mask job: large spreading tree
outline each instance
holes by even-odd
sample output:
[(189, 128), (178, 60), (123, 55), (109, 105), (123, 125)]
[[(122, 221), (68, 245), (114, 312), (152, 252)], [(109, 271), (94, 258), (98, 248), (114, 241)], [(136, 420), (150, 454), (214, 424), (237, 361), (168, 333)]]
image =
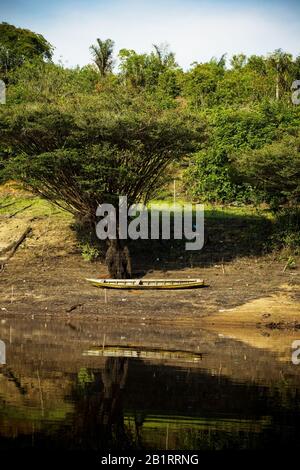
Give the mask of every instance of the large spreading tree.
[[(117, 206), (120, 194), (127, 196), (129, 204), (148, 200), (164, 182), (167, 167), (175, 160), (179, 159), (191, 152), (203, 138), (203, 131), (201, 125), (197, 124), (189, 114), (179, 113), (176, 108), (163, 109), (150, 96), (140, 92), (127, 92), (123, 86), (115, 86), (113, 90), (106, 91), (105, 87), (99, 92), (75, 94), (67, 97), (63, 94), (59, 97), (59, 86), (54, 89), (52, 99), (49, 93), (49, 74), (46, 78), (48, 94), (40, 94), (40, 101), (8, 104), (0, 110), (0, 133), (1, 145), (9, 150), (9, 159), (5, 166), (6, 170), (12, 178), (21, 181), (32, 191), (71, 212), (79, 219), (95, 223), (97, 207), (104, 203), (111, 203)], [(124, 248), (118, 240), (113, 242), (115, 253), (114, 259), (110, 266), (111, 275), (119, 276), (128, 274), (127, 270), (122, 268), (122, 257), (117, 254)], [(38, 81), (43, 89), (43, 79), (41, 75)]]

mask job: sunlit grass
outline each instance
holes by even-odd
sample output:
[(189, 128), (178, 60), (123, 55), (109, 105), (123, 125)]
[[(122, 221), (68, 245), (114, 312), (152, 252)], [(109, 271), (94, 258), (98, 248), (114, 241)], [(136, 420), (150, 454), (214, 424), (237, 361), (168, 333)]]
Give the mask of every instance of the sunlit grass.
[(50, 216), (60, 217), (66, 219), (72, 220), (72, 215), (57, 206), (46, 200), (36, 196), (28, 196), (8, 195), (0, 197), (0, 215), (5, 216), (13, 216), (19, 213), (25, 216), (30, 218)]
[[(247, 205), (238, 206), (204, 203), (205, 218), (214, 219), (234, 218), (243, 217), (262, 217), (267, 219), (272, 220), (274, 217), (270, 210), (269, 210), (264, 207), (258, 207)], [(148, 205), (149, 209), (153, 208), (160, 211), (166, 208), (172, 211), (174, 210), (174, 201), (171, 199), (165, 200), (161, 200), (152, 200)], [(176, 199), (175, 210), (181, 210), (183, 205), (191, 202), (187, 201), (183, 199)], [(197, 205), (193, 204), (193, 209), (196, 210), (196, 206)]]

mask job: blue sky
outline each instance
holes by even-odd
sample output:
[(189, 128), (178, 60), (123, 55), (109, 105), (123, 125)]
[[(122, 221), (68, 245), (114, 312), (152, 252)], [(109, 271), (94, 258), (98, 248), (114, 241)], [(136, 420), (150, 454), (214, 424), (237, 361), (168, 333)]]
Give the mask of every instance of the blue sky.
[(115, 41), (116, 52), (122, 48), (134, 49), (138, 52), (150, 51), (152, 44), (167, 42), (176, 54), (177, 62), (186, 69), (194, 61), (203, 62), (214, 56), (219, 57), (226, 51), (230, 56), (235, 53), (243, 52), (247, 54), (265, 54), (279, 48), (289, 51), (295, 55), (300, 54), (300, 2), (292, 0), (231, 1), (217, 0), (213, 1), (191, 0), (109, 0), (53, 0), (47, 3), (40, 0), (0, 0), (0, 21), (5, 21), (43, 34), (55, 48), (54, 61), (60, 60), (67, 66), (84, 65), (91, 62), (89, 47), (97, 37), (104, 39), (109, 37)]

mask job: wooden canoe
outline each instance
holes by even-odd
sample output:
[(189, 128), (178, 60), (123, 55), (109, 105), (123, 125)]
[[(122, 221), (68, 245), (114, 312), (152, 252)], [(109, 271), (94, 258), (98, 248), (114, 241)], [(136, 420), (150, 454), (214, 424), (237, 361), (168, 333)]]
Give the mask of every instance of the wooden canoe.
[(92, 283), (94, 286), (103, 288), (118, 289), (139, 289), (143, 290), (150, 289), (188, 289), (202, 287), (204, 286), (204, 281), (201, 279), (185, 279), (187, 280), (179, 279), (149, 279), (86, 279), (87, 281)]
[(101, 347), (93, 347), (93, 348), (83, 352), (83, 356), (104, 357), (114, 357), (135, 358), (149, 360), (170, 360), (194, 363), (197, 363), (203, 360), (203, 354), (190, 351), (170, 350), (165, 350), (157, 348), (151, 348), (135, 346), (114, 346), (106, 345)]

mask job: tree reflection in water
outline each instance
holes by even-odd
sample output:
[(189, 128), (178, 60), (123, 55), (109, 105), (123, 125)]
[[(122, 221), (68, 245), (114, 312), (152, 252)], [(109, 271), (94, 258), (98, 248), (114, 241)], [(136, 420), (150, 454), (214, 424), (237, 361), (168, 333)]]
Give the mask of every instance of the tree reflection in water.
[(76, 409), (74, 414), (73, 431), (73, 436), (80, 446), (85, 448), (102, 449), (112, 449), (125, 450), (140, 447), (140, 436), (138, 423), (136, 423), (136, 431), (134, 436), (124, 423), (123, 398), (123, 391), (126, 383), (128, 372), (128, 358), (116, 358), (111, 357), (106, 359), (104, 369), (100, 372), (87, 372), (77, 382), (76, 389), (74, 390)]

